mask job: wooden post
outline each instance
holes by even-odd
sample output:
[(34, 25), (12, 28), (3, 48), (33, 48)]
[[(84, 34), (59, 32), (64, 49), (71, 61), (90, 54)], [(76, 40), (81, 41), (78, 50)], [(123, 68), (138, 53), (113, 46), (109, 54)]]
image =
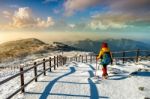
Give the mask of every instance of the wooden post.
[(90, 55), (90, 63), (92, 63), (92, 55)]
[(46, 74), (46, 72), (45, 69), (46, 71), (45, 66), (45, 59), (43, 59), (43, 65), (44, 77)]
[(58, 65), (61, 66), (61, 58), (62, 57), (58, 56)]
[(86, 64), (87, 62), (87, 54), (86, 56)]
[(64, 64), (64, 60), (62, 56), (62, 67)]
[(65, 63), (65, 57), (63, 57), (63, 66)]
[(69, 62), (71, 62), (72, 61), (70, 56), (69, 58)]
[(65, 57), (62, 57), (63, 63), (64, 66), (65, 64)]
[(79, 60), (77, 61), (81, 62), (81, 55), (79, 55)]
[(125, 62), (125, 57), (124, 59), (125, 55), (125, 52), (123, 50), (123, 59), (122, 57), (123, 61), (122, 59), (124, 65)]
[(54, 70), (56, 70), (56, 59), (54, 55)]
[(63, 67), (63, 56), (61, 56), (61, 64)]
[(37, 82), (37, 77), (36, 77), (37, 75), (37, 69), (36, 62), (34, 62), (34, 75), (36, 78), (35, 78), (35, 82)]
[(58, 55), (57, 57), (57, 68), (58, 66)]
[(51, 73), (51, 58), (50, 56), (49, 61), (50, 71)]
[(140, 51), (140, 49), (137, 49), (136, 58), (136, 62), (138, 62), (139, 55)]
[[(24, 86), (24, 73), (22, 73), (20, 76), (21, 83), (21, 87)], [(23, 72), (23, 68), (24, 67), (20, 67), (20, 73)], [(21, 91), (23, 94), (25, 91), (24, 87)]]
[(77, 57), (76, 55), (75, 60), (77, 63)]

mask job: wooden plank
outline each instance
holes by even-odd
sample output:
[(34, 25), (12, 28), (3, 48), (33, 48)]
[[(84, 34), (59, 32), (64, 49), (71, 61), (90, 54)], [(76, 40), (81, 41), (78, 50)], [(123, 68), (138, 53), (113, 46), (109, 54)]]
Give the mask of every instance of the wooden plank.
[[(24, 86), (23, 86), (14, 92), (14, 93), (7, 97), (7, 99), (10, 99), (11, 98), (23, 89), (33, 81), (37, 79), (36, 78), (43, 74), (44, 71), (42, 72), (34, 77), (34, 78), (29, 81), (28, 83), (24, 84)], [(45, 70), (46, 72), (49, 68)]]
[[(43, 71), (45, 71), (45, 63), (46, 63), (44, 58), (43, 61)], [(44, 77), (46, 74), (46, 72), (44, 72)]]
[[(34, 63), (34, 76), (36, 77), (37, 75), (37, 66), (35, 61)], [(37, 82), (37, 77), (35, 80), (35, 82)]]
[(51, 71), (51, 67), (52, 69), (51, 62), (51, 57), (50, 56), (49, 61), (50, 73)]
[(58, 68), (58, 55), (57, 57), (57, 64), (56, 62)]
[(136, 62), (138, 62), (139, 55), (140, 51), (140, 49), (137, 49), (136, 56)]
[(121, 53), (123, 54), (123, 58), (122, 59), (124, 65), (125, 62), (125, 52)]
[(10, 77), (0, 82), (0, 86), (1, 85), (11, 80), (12, 79), (13, 79), (21, 75), (22, 74), (27, 72), (35, 67), (34, 65), (33, 67), (31, 67), (21, 72)]
[(90, 57), (90, 63), (92, 63), (91, 60), (91, 54)]
[(56, 59), (54, 55), (54, 70), (56, 70)]
[[(24, 73), (20, 75), (20, 77), (21, 87), (24, 86)], [(20, 72), (24, 71), (23, 70), (23, 67), (20, 67)], [(24, 87), (21, 91), (23, 94), (25, 91)]]
[(86, 64), (87, 62), (87, 54), (86, 56)]

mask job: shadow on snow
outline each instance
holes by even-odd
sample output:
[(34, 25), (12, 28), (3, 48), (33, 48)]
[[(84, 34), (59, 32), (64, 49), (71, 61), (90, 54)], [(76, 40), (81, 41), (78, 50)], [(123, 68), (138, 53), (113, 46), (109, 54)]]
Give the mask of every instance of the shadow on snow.
[[(98, 91), (95, 83), (90, 79), (88, 79), (88, 83), (82, 83), (72, 82), (58, 81), (60, 79), (73, 73), (76, 71), (74, 67), (70, 67), (71, 72), (70, 70), (70, 72), (58, 77), (51, 81), (49, 83), (44, 90), (43, 93), (29, 92), (25, 92), (28, 94), (41, 94), (40, 98), (38, 99), (48, 99), (46, 98), (50, 95), (54, 95), (65, 96), (80, 97), (80, 98), (83, 97), (89, 97), (91, 99), (107, 98), (108, 98), (110, 97), (104, 96), (99, 96), (99, 92)], [(86, 95), (76, 95), (61, 93), (51, 93), (51, 90), (54, 85), (56, 82), (63, 83), (79, 84), (89, 84), (90, 88), (90, 96)], [(88, 71), (88, 72), (90, 76), (90, 77), (94, 77), (94, 73), (92, 71)], [(92, 65), (88, 64), (92, 70), (95, 70)]]
[(107, 78), (110, 80), (122, 80), (128, 78), (128, 76), (126, 75), (120, 75), (122, 74), (118, 75), (120, 74), (114, 74), (116, 75), (112, 75)]
[(133, 72), (129, 75), (134, 76), (139, 76), (150, 77), (150, 72), (144, 71), (139, 71), (141, 72), (135, 71), (137, 72)]
[[(90, 99), (95, 99), (104, 98), (108, 98), (110, 97), (102, 96), (99, 97), (99, 93), (97, 89), (96, 84), (90, 79), (88, 79), (88, 81), (90, 85), (90, 95), (91, 93)], [(88, 71), (90, 75), (90, 77), (94, 77), (94, 73), (92, 71)]]
[(70, 72), (63, 75), (55, 79), (48, 84), (42, 94), (39, 99), (46, 99), (48, 96), (54, 84), (60, 79), (64, 77), (69, 75), (70, 74), (74, 73), (75, 72), (75, 68), (74, 67), (70, 67), (71, 72), (70, 70)]

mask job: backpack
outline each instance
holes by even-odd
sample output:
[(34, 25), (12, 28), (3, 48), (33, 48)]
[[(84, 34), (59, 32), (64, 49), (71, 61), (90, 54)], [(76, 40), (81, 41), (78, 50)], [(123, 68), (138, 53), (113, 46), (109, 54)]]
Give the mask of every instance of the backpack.
[(104, 52), (103, 56), (102, 57), (101, 64), (104, 65), (108, 65), (111, 61), (111, 59), (110, 52)]

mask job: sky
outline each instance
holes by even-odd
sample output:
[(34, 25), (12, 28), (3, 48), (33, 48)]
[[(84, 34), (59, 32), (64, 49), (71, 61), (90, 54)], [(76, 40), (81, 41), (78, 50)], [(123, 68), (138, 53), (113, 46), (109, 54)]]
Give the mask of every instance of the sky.
[(112, 38), (118, 39), (122, 38), (126, 38), (146, 42), (150, 42), (150, 0), (0, 0), (0, 44), (6, 41), (27, 38), (37, 38), (47, 42), (54, 41), (74, 41), (88, 38), (94, 40)]

